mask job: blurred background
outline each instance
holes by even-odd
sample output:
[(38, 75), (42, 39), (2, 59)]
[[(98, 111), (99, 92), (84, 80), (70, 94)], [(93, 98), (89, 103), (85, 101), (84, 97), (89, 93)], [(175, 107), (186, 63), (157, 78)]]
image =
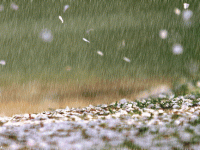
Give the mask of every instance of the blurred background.
[(168, 92), (171, 90), (179, 90), (178, 94), (185, 94), (187, 91), (186, 82), (192, 81), (190, 86), (197, 86), (195, 82), (199, 80), (199, 50), (200, 46), (199, 41), (200, 34), (199, 30), (200, 24), (200, 2), (185, 1), (187, 5), (179, 1), (157, 0), (133, 0), (110, 0), (108, 1), (98, 0), (26, 0), (22, 1), (12, 0), (3, 0), (0, 4), (0, 97), (1, 104), (0, 109), (0, 115), (12, 116), (13, 114), (28, 113), (37, 113), (48, 110), (50, 108), (54, 109), (63, 108), (67, 106), (76, 108), (90, 105), (107, 104), (117, 101), (123, 98), (133, 101), (137, 98), (146, 97), (159, 91), (164, 92)]

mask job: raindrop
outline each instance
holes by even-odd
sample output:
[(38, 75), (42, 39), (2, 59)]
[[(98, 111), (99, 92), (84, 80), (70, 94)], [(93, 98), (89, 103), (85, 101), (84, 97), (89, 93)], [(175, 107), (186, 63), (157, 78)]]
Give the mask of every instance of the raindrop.
[(103, 53), (101, 51), (97, 51), (97, 53), (102, 56), (103, 56)]
[(16, 3), (11, 3), (11, 7), (10, 5), (11, 9), (16, 10), (20, 9), (19, 8), (18, 5), (14, 4)]
[(41, 33), (40, 34), (40, 39), (41, 37), (43, 41), (47, 42), (51, 42), (53, 39), (53, 37), (50, 30), (46, 29), (43, 29)]
[(69, 7), (69, 5), (65, 5), (64, 8), (63, 12), (65, 12)]
[(178, 55), (183, 53), (183, 47), (179, 44), (174, 44), (172, 50), (173, 48), (173, 53), (176, 55)]
[(124, 60), (128, 62), (130, 62), (130, 59), (126, 57), (123, 57)]
[(86, 40), (88, 39), (83, 38), (84, 41), (90, 43), (90, 41)]
[(166, 39), (167, 38), (167, 34), (168, 34), (167, 30), (162, 30), (159, 32), (159, 36), (163, 39)]

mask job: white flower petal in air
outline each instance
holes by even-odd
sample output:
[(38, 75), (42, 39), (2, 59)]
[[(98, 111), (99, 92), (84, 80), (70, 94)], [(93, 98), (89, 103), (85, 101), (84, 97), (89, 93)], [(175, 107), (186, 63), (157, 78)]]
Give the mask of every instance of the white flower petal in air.
[(4, 10), (4, 6), (2, 5), (0, 5), (0, 12)]
[(102, 56), (103, 56), (103, 53), (101, 51), (97, 51), (97, 53)]
[(64, 7), (64, 11), (62, 12), (65, 12), (69, 7), (69, 5), (65, 5)]
[(63, 20), (61, 16), (59, 16), (59, 18), (63, 24)]
[(186, 3), (182, 4), (184, 5), (184, 9), (187, 9), (189, 6), (190, 5)]
[(0, 64), (3, 65), (7, 64), (6, 63), (4, 60), (0, 60)]
[(123, 58), (123, 59), (128, 62), (130, 62), (130, 59), (126, 57)]
[(159, 35), (162, 39), (166, 39), (167, 38), (167, 34), (168, 34), (167, 30), (160, 30)]
[(83, 38), (84, 41), (90, 43), (90, 41), (86, 40), (88, 39)]
[(90, 31), (94, 31), (94, 29), (90, 29), (85, 32), (89, 34)]
[(182, 54), (183, 52), (183, 48), (180, 44), (177, 44), (173, 45), (173, 46), (172, 50), (173, 48), (173, 53), (176, 55)]
[(192, 17), (193, 13), (191, 10), (184, 10), (182, 15), (185, 22), (186, 21), (190, 21), (188, 20)]
[(53, 37), (50, 30), (46, 29), (42, 30), (42, 32), (40, 33), (40, 37), (43, 41), (47, 42), (51, 42), (53, 39)]
[(181, 11), (177, 8), (175, 8), (174, 11), (177, 15), (180, 15), (181, 13)]
[(18, 5), (14, 4), (16, 3), (11, 3), (11, 7), (10, 5), (11, 9), (16, 10), (20, 9), (19, 8)]
[(200, 82), (199, 80), (196, 84), (196, 86), (200, 88)]

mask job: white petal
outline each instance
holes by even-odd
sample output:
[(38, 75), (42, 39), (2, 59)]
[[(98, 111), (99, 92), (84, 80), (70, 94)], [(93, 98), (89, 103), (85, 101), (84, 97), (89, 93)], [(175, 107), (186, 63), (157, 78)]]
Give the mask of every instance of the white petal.
[(130, 62), (130, 59), (126, 57), (123, 58), (123, 59), (128, 62)]
[(59, 16), (59, 18), (63, 24), (63, 20), (61, 16)]
[(102, 56), (103, 56), (103, 53), (101, 51), (97, 51), (97, 53)]
[(184, 10), (183, 13), (183, 17), (184, 21), (189, 21), (193, 14), (194, 13), (190, 10)]
[(181, 11), (177, 8), (175, 8), (174, 12), (178, 15), (180, 15)]
[(6, 63), (4, 60), (0, 60), (0, 64), (3, 65), (7, 64)]
[(183, 47), (179, 44), (175, 44), (173, 47), (173, 53), (176, 55), (182, 54), (183, 52)]
[(159, 35), (162, 39), (166, 39), (167, 38), (167, 34), (168, 34), (167, 30), (161, 30), (159, 34)]
[(64, 13), (69, 7), (69, 5), (65, 5), (64, 8)]
[(53, 37), (50, 30), (46, 29), (42, 30), (42, 32), (40, 33), (40, 37), (43, 41), (47, 42), (51, 42), (53, 39)]
[(182, 4), (184, 5), (184, 9), (187, 9), (189, 6), (190, 5), (186, 3)]
[(11, 7), (10, 5), (11, 9), (16, 10), (18, 10), (19, 7), (17, 7), (19, 6), (14, 3), (11, 3)]
[(84, 41), (90, 43), (90, 41), (86, 40), (88, 39), (83, 38)]

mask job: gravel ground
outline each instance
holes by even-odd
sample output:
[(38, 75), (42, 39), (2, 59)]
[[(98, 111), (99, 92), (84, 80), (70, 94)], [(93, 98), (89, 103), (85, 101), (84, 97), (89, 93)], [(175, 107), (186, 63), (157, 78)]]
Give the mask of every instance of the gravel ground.
[(69, 107), (62, 109), (35, 114), (30, 114), (16, 115), (12, 117), (0, 117), (0, 148), (7, 149), (72, 149), (76, 150), (89, 149), (150, 149), (200, 149), (200, 95), (192, 95), (180, 96), (175, 98), (174, 95), (165, 95), (161, 94), (156, 98), (150, 98), (133, 101), (127, 101), (126, 99), (122, 99), (109, 105), (104, 104), (96, 106), (91, 105), (85, 108), (80, 109), (76, 108), (69, 109)]

